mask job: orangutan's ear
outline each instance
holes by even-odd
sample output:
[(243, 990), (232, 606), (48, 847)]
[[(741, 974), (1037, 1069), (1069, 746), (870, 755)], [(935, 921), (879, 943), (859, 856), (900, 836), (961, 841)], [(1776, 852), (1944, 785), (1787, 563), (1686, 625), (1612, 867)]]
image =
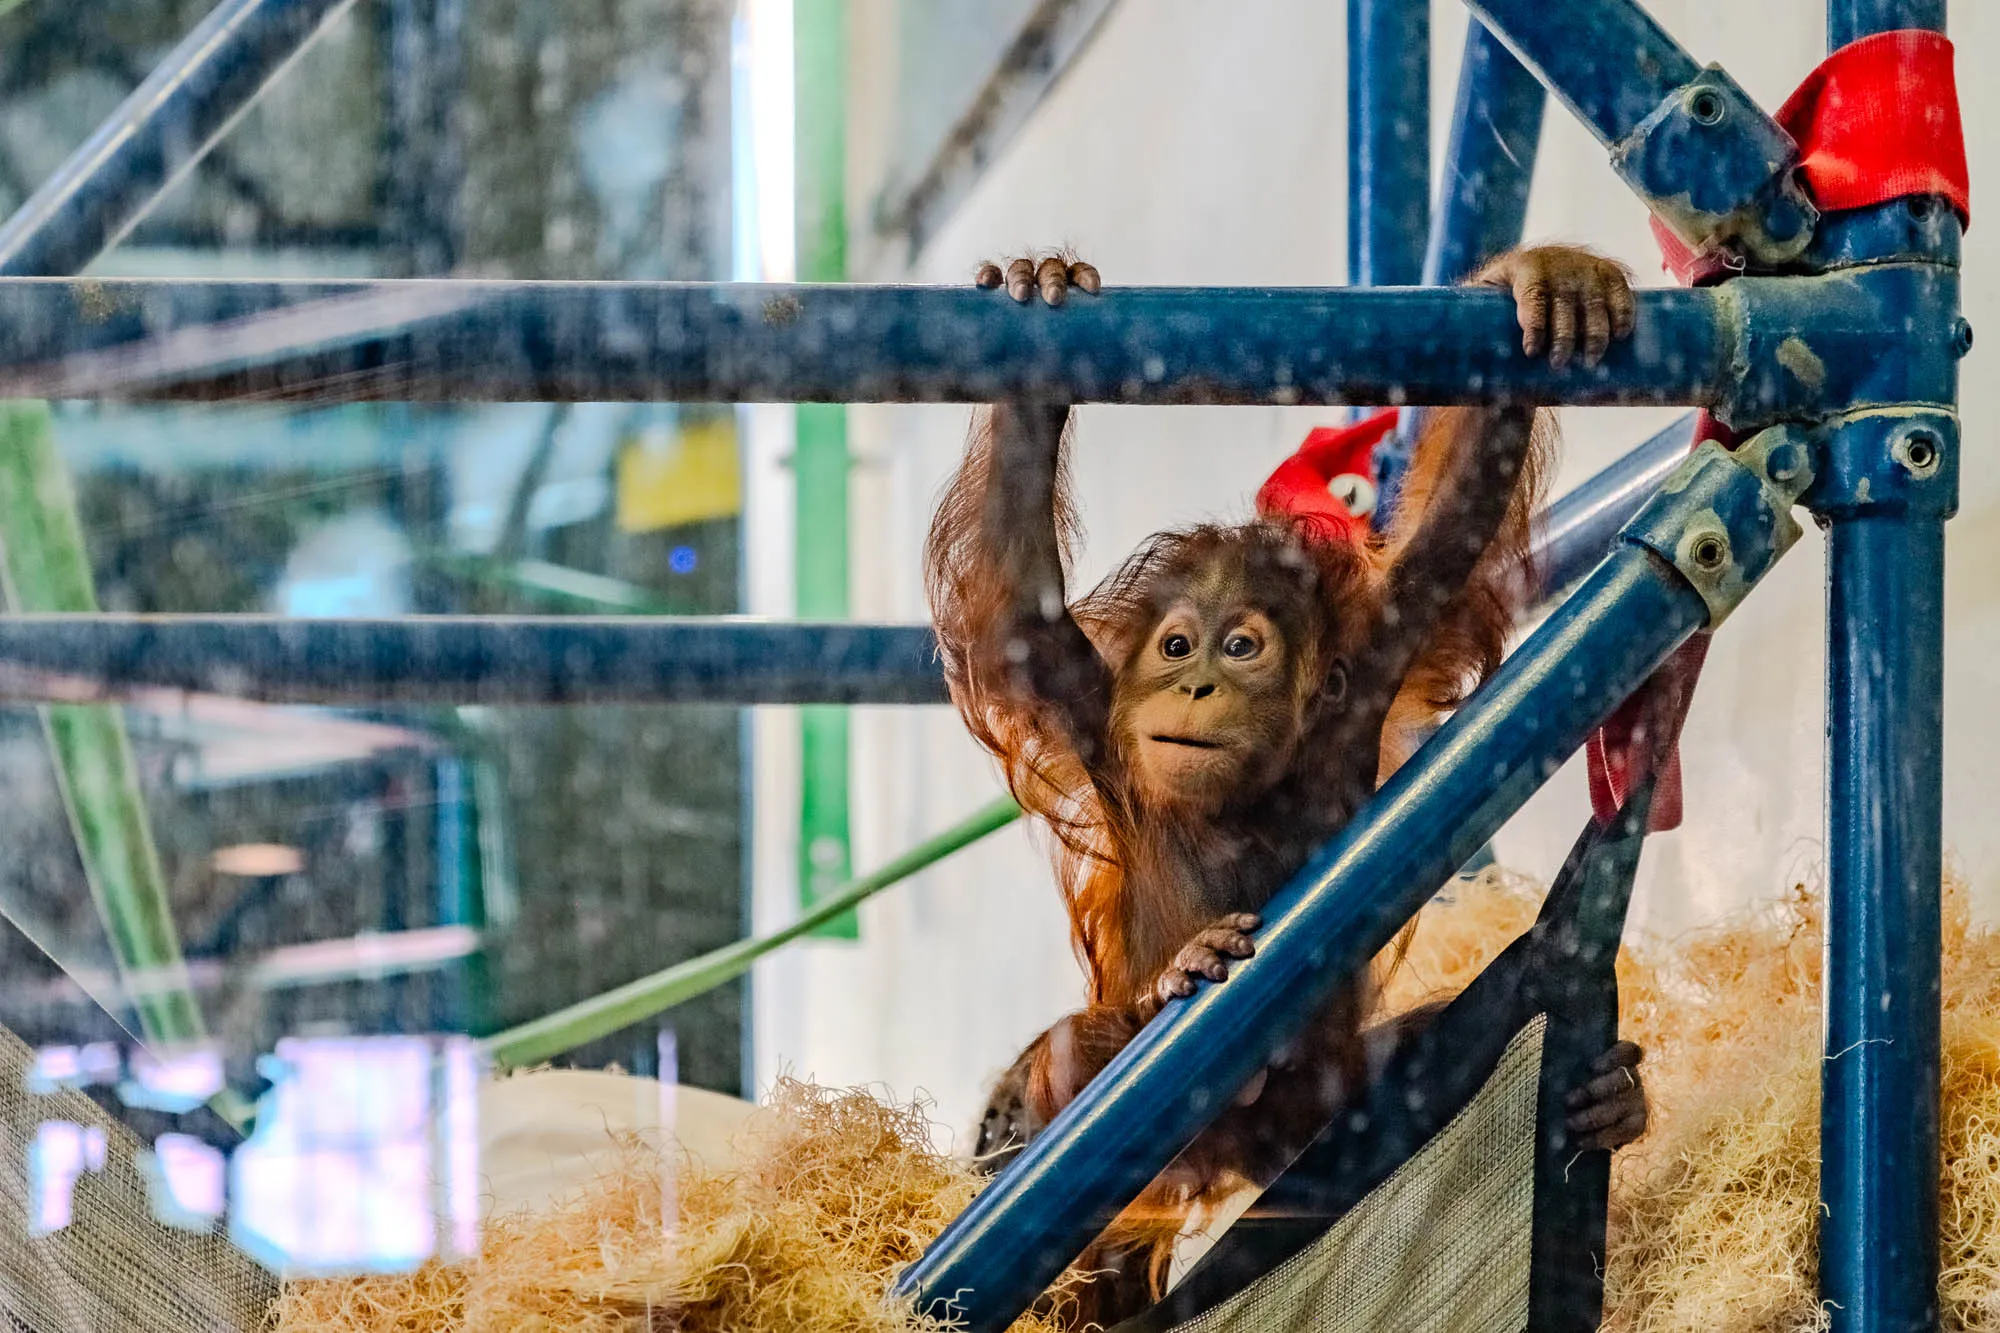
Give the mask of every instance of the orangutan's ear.
[(1084, 622), (1082, 627), (1113, 676), (1120, 675), (1144, 638), (1138, 634), (1114, 634), (1103, 625)]
[(1348, 672), (1346, 663), (1337, 657), (1330, 665), (1324, 676), (1318, 699), (1322, 706), (1337, 707), (1345, 701), (1348, 687)]

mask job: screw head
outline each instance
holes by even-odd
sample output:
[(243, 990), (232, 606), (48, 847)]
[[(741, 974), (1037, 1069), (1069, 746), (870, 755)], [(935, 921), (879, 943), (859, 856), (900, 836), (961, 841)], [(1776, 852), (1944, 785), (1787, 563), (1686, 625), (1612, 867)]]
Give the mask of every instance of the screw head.
[(1722, 120), (1726, 112), (1726, 103), (1720, 94), (1713, 89), (1701, 88), (1691, 94), (1686, 105), (1690, 117), (1700, 125), (1713, 126)]
[(1720, 568), (1728, 559), (1728, 543), (1721, 534), (1711, 532), (1696, 536), (1690, 548), (1690, 555), (1696, 565), (1703, 570), (1712, 571)]
[(1961, 316), (1954, 323), (1952, 337), (1954, 354), (1961, 359), (1969, 353), (1973, 345), (1974, 337), (1973, 328), (1968, 319)]
[(1908, 474), (1917, 479), (1927, 478), (1935, 473), (1941, 464), (1944, 442), (1933, 430), (1925, 427), (1915, 427), (1897, 435), (1891, 447), (1892, 456)]

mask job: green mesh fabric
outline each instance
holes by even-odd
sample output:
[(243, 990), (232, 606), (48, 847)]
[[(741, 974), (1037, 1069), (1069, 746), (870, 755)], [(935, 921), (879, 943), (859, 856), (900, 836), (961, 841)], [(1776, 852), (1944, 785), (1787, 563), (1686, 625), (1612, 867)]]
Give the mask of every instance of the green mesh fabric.
[(1493, 1072), (1470, 1103), (1421, 1150), (1306, 1249), (1221, 1305), (1178, 1327), (1178, 1333), (1521, 1333), (1528, 1321), (1537, 1102), (1545, 1018), (1539, 1015), (1516, 1034)]

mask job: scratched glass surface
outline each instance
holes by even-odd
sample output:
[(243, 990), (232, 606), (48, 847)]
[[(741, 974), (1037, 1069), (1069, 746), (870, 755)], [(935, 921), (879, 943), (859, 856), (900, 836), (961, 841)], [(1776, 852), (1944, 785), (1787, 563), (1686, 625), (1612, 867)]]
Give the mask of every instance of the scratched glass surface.
[[(221, 1233), (276, 1272), (396, 1271), (474, 1249), (482, 1181), (476, 1087), (492, 1068), (478, 1040), (727, 944), (746, 934), (747, 714), (733, 706), (403, 704), (356, 699), (315, 707), (233, 696), (230, 663), (204, 663), (211, 688), (40, 677), (63, 699), (112, 693), (118, 704), (51, 712), (107, 721), (64, 757), (73, 765), (119, 764), (111, 778), (75, 777), (52, 755), (50, 723), (18, 689), (0, 721), (0, 1023), (30, 1049), (4, 1150), (23, 1155), (33, 1193), (21, 1222), (37, 1236), (75, 1225), (80, 1183), (106, 1170), (106, 1129), (34, 1107), (81, 1090), (134, 1136), (157, 1217), (190, 1234)], [(727, 404), (279, 404), (18, 403), (8, 409), (9, 527), (12, 609), (120, 613), (366, 620), (445, 615), (614, 618), (742, 611), (740, 414)], [(319, 6), (331, 19), (231, 128), (86, 269), (93, 278), (302, 280), (440, 277), (710, 279), (761, 275), (755, 172), (746, 99), (752, 59), (771, 82), (776, 38), (754, 50), (751, 9), (715, 0), (619, 0), (590, 6), (365, 0)], [(0, 119), (0, 214), (24, 204), (213, 6), (119, 2), (87, 6), (0, 4), (6, 112)], [(560, 1063), (738, 1094), (746, 1090), (744, 989), (740, 980), (561, 1052)], [(80, 539), (85, 579), (37, 577), (66, 531)], [(106, 926), (144, 915), (162, 910), (150, 955)], [(79, 836), (132, 815), (138, 849)], [(195, 360), (231, 354), (220, 331), (183, 343)], [(285, 5), (234, 5), (254, 25)], [(272, 666), (241, 659), (238, 683)]]
[[(1530, 928), (1595, 800), (1602, 813), (1551, 914), (1624, 916), (1628, 891), (1605, 794), (1645, 768), (1571, 760), (1597, 723), (1782, 544), (1760, 523), (1803, 488), (1805, 445), (1686, 474), (1695, 405), (1794, 390), (1737, 348), (1817, 315), (1768, 286), (1758, 307), (1642, 273), (1637, 335), (1569, 367), (1522, 343), (1520, 292), (1596, 293), (1609, 329), (1625, 279), (1589, 255), (1448, 292), (1512, 243), (1541, 136), (1539, 114), (1478, 140), (1489, 160), (1433, 193), (1417, 120), (1371, 119), (1417, 167), (1348, 195), (1344, 10), (1301, 0), (1158, 26), (1144, 0), (0, 0), (0, 276), (0, 320), (0, 1153), (0, 1223), (40, 1243), (84, 1236), (118, 1180), (175, 1236), (224, 1239), (298, 1297), (276, 1333), (352, 1327), (299, 1313), (361, 1290), (416, 1304), (435, 1275), (460, 1326), (497, 1209), (542, 1226), (565, 1191), (589, 1214), (559, 1242), (586, 1280), (513, 1271), (509, 1299), (567, 1301), (625, 1329), (690, 1328), (676, 1209), (718, 1206), (683, 1173), (765, 1150), (730, 1137), (754, 1101), (855, 1088), (885, 1134), (813, 1141), (732, 1178), (720, 1232), (793, 1224), (813, 1189), (826, 1267), (866, 1222), (871, 1301), (979, 1189), (1057, 1249), (1070, 1174), (1157, 1158), (1224, 1118), (1185, 1167), (1229, 1218), (1286, 1164), (1269, 1143), (1333, 1145), (1384, 1177), (1474, 1104), (1552, 995), (1585, 1016), (1546, 1043), (1607, 1141), (1645, 1126), (1636, 1052), (1609, 1051), (1612, 946), (1559, 919), (1449, 1022), (1429, 1009)], [(1687, 790), (1728, 849), (1648, 856), (1644, 924), (1670, 936), (1762, 892), (1741, 865), (1816, 883), (1818, 796), (1772, 795), (1819, 757), (1818, 567), (1791, 560), (1792, 631), (1717, 650), (1726, 694), (1695, 743), (1728, 751)], [(1642, 211), (1584, 135), (1571, 134), (1549, 215), (1653, 263)], [(1540, 404), (1582, 396), (1541, 523), (1502, 512), (1534, 446), (1515, 389)], [(1773, 350), (1799, 383), (1874, 359), (1858, 278), (1817, 286), (1846, 358)], [(613, 1209), (597, 1170), (633, 1136), (678, 1136), (689, 1156), (618, 1156), (641, 1177)], [(1488, 218), (1476, 243), (1424, 248), (1434, 202)], [(1458, 472), (1410, 462), (1427, 427), (1469, 446)], [(1437, 933), (1403, 957), (1397, 928), (1437, 884)], [(141, 81), (223, 50), (228, 81)], [(1192, 1176), (1167, 1174), (1144, 1199), (1185, 1217)], [(1324, 1195), (1279, 1195), (1266, 1217), (1328, 1219)], [(1673, 499), (1608, 563), (1618, 532), (1656, 491)], [(1510, 1084), (1518, 1145), (1537, 1128), (1531, 1079)], [(1510, 521), (1532, 563), (1480, 564)], [(1940, 461), (1936, 435), (1898, 437), (1912, 473)], [(1399, 540), (1427, 502), (1466, 526)], [(1500, 851), (1488, 837), (1559, 770)], [(1238, 128), (1279, 88), (1288, 123)], [(1379, 101), (1413, 73), (1383, 47)], [(1407, 760), (1418, 776), (1372, 806), (1379, 779)], [(1566, 621), (1555, 598), (1586, 585), (1598, 601)], [(1506, 651), (1521, 669), (1466, 704)]]

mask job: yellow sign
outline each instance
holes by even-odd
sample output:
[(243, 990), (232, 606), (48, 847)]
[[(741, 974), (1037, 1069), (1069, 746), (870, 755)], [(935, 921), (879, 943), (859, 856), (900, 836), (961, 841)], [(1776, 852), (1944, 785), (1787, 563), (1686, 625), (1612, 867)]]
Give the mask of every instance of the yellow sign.
[(619, 456), (617, 472), (617, 524), (622, 531), (640, 533), (739, 514), (742, 506), (740, 459), (733, 416), (723, 416), (681, 424), (677, 431), (651, 430), (625, 446)]

